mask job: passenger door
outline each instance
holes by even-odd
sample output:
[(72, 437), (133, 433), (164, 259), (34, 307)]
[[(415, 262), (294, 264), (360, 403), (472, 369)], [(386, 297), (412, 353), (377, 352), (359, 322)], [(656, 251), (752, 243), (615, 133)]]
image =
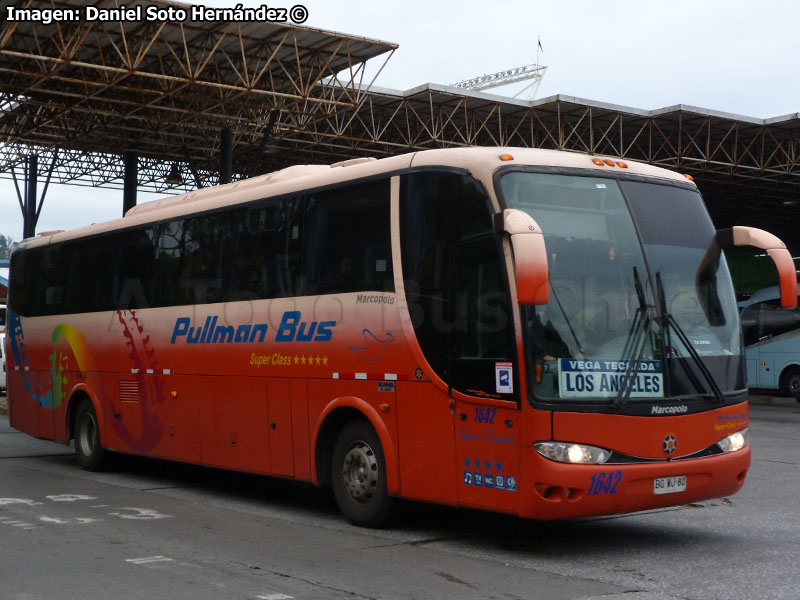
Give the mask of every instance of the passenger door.
[(512, 511), (517, 505), (516, 497), (520, 444), (519, 394), (515, 355), (515, 340), (506, 278), (497, 239), (492, 235), (482, 235), (464, 240), (455, 247), (451, 272), (452, 280), (451, 293), (454, 325), (449, 346), (451, 351), (452, 392), (455, 402), (455, 424), (457, 461), (460, 466), (459, 498), (461, 504)]

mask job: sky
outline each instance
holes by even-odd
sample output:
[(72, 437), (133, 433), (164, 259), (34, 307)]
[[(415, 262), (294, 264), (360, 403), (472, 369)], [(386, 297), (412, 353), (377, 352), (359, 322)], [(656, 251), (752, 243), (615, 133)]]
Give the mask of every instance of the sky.
[[(670, 2), (571, 0), (502, 0), (498, 2), (409, 0), (275, 0), (267, 5), (286, 8), (301, 2), (308, 10), (309, 18), (303, 25), (398, 43), (399, 47), (374, 84), (384, 88), (407, 89), (429, 82), (445, 84), (536, 62), (537, 40), (543, 45), (538, 60), (548, 68), (535, 97), (563, 95), (649, 110), (681, 104), (758, 118), (768, 118), (800, 112), (800, 35), (796, 32), (800, 17), (800, 3), (796, 0), (764, 0), (760, 2), (736, 0), (674, 0)], [(121, 216), (122, 191), (51, 184), (36, 230), (68, 229)], [(22, 234), (22, 218), (13, 184), (0, 179), (0, 232), (19, 240)], [(231, 6), (226, 0), (202, 0), (206, 6)], [(139, 192), (139, 203), (160, 197)], [(261, 6), (262, 0), (242, 0), (245, 6)]]

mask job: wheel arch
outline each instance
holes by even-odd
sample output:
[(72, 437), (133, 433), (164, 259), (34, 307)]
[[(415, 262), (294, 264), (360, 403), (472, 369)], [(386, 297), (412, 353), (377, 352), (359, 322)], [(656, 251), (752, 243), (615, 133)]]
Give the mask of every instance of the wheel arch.
[(66, 443), (68, 444), (74, 437), (75, 414), (83, 399), (87, 399), (93, 406), (98, 423), (98, 429), (101, 441), (106, 442), (105, 420), (102, 409), (98, 400), (95, 395), (89, 387), (83, 384), (75, 387), (70, 394), (65, 413), (66, 424)]
[(796, 373), (800, 374), (800, 364), (792, 362), (783, 367), (778, 379), (778, 387), (781, 392), (787, 393), (791, 396), (799, 397), (797, 394), (792, 394), (787, 385), (787, 380), (792, 374)]
[(397, 449), (386, 425), (375, 408), (362, 399), (350, 396), (338, 398), (329, 403), (319, 416), (315, 425), (313, 439), (314, 455), (313, 480), (316, 485), (330, 485), (331, 481), (332, 451), (336, 438), (347, 423), (355, 419), (365, 419), (377, 433), (382, 446), (386, 467), (386, 474), (388, 493), (393, 496), (399, 494), (399, 470)]

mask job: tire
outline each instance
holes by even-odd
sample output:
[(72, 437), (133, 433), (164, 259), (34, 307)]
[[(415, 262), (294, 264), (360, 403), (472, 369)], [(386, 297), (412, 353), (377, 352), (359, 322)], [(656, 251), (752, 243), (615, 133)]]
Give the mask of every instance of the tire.
[(341, 512), (350, 523), (361, 526), (375, 528), (387, 523), (392, 503), (392, 499), (387, 490), (385, 458), (378, 436), (373, 427), (366, 420), (358, 419), (346, 424), (337, 438), (333, 448), (331, 479), (335, 498)]
[(795, 366), (793, 367), (787, 367), (781, 375), (780, 382), (781, 391), (786, 395), (791, 397), (800, 398), (800, 368)]
[(97, 416), (90, 400), (85, 397), (80, 403), (76, 411), (74, 422), (74, 435), (75, 451), (78, 463), (84, 469), (88, 471), (101, 471), (109, 464), (109, 452), (102, 447)]

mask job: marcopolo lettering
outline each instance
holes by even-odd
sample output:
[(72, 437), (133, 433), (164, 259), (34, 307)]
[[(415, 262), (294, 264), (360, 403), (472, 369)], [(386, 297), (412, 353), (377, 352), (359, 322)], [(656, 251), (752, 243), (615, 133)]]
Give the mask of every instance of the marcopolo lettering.
[(658, 415), (665, 415), (682, 414), (688, 412), (688, 406), (686, 405), (665, 406), (653, 405), (651, 409), (651, 414)]
[(359, 293), (356, 299), (356, 303), (360, 304), (367, 303), (372, 303), (392, 305), (395, 301), (394, 297), (389, 295), (369, 294), (363, 294)]

